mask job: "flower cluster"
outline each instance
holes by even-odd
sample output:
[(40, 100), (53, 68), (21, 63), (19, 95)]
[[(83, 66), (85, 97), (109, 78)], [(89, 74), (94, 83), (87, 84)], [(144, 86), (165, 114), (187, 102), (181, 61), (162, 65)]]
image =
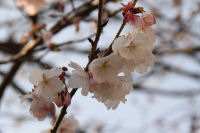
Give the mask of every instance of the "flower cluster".
[(27, 13), (31, 16), (33, 16), (37, 14), (43, 9), (46, 4), (46, 1), (44, 0), (16, 0), (16, 6), (19, 7), (24, 8)]
[(52, 103), (54, 103), (59, 107), (65, 105), (69, 106), (71, 102), (71, 98), (69, 93), (65, 85), (63, 77), (64, 72), (63, 69), (55, 68), (53, 69), (49, 69), (42, 72), (39, 70), (34, 70), (31, 75), (29, 81), (34, 85), (34, 89), (31, 92), (24, 96), (21, 96), (21, 100), (24, 101), (26, 100), (24, 99), (31, 99), (32, 101), (32, 103), (30, 109), (31, 114), (39, 120), (43, 120), (47, 115), (48, 111), (49, 112), (53, 115), (55, 114), (55, 105)]
[(134, 6), (131, 2), (126, 5), (123, 4), (124, 8), (122, 9), (125, 15), (126, 22), (131, 21), (131, 24), (133, 24), (134, 28), (133, 32), (126, 35), (121, 36), (115, 39), (112, 46), (113, 53), (105, 57), (100, 57), (92, 61), (89, 65), (89, 71), (85, 72), (78, 64), (72, 62), (68, 65), (76, 70), (72, 70), (73, 73), (69, 80), (70, 87), (75, 88), (82, 88), (82, 93), (85, 97), (89, 92), (93, 94), (93, 98), (95, 98), (100, 102), (104, 103), (108, 109), (112, 108), (113, 109), (117, 108), (118, 104), (121, 102), (125, 103), (126, 99), (125, 96), (133, 89), (132, 84), (132, 80), (130, 74), (135, 71), (139, 73), (143, 73), (147, 71), (148, 67), (153, 65), (155, 58), (152, 53), (153, 45), (155, 42), (155, 35), (153, 30), (150, 26), (156, 23), (155, 19), (151, 13), (147, 12), (143, 12), (141, 16), (134, 14)]
[[(128, 95), (133, 88), (132, 82), (131, 73), (135, 71), (139, 73), (143, 73), (147, 71), (149, 66), (153, 66), (155, 59), (154, 55), (152, 53), (153, 45), (155, 42), (155, 35), (154, 30), (150, 27), (156, 23), (155, 19), (152, 14), (143, 10), (143, 8), (136, 8), (133, 2), (129, 2), (127, 5), (121, 4), (124, 6), (123, 11), (125, 21), (128, 22), (130, 21), (134, 28), (132, 32), (121, 36), (117, 37), (113, 42), (111, 47), (113, 52), (109, 55), (105, 56), (100, 56), (92, 61), (89, 65), (87, 70), (85, 70), (80, 66), (72, 61), (69, 65), (69, 67), (73, 68), (72, 73), (68, 81), (70, 88), (82, 88), (81, 95), (87, 96), (89, 92), (94, 95), (92, 97), (105, 104), (108, 109), (116, 109), (120, 102), (125, 103), (126, 101), (126, 95)], [(49, 111), (53, 116), (55, 113), (55, 103), (58, 107), (65, 106), (63, 105), (69, 106), (71, 102), (71, 97), (67, 89), (65, 82), (65, 71), (68, 71), (65, 67), (61, 69), (59, 68), (49, 69), (42, 72), (38, 70), (34, 70), (30, 77), (30, 81), (34, 86), (32, 92), (22, 97), (22, 101), (28, 98), (32, 100), (30, 111), (38, 120), (43, 120)], [(69, 130), (65, 126), (61, 129), (73, 133), (73, 131)], [(141, 16), (137, 15), (136, 14), (141, 13)], [(36, 3), (36, 0), (32, 1)], [(67, 121), (65, 122), (67, 126)]]

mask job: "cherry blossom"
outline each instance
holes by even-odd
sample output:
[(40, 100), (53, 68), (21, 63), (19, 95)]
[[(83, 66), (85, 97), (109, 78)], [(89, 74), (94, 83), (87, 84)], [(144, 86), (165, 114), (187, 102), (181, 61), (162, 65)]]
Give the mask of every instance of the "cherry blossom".
[(150, 27), (135, 27), (132, 35), (135, 36), (137, 36), (139, 39), (139, 36), (142, 40), (140, 41), (145, 41), (146, 44), (149, 44), (149, 48), (150, 46), (152, 50), (153, 46), (153, 45), (156, 41), (156, 38), (154, 30)]
[(94, 80), (99, 83), (102, 83), (106, 81), (112, 82), (116, 82), (115, 81), (117, 78), (118, 73), (120, 72), (123, 64), (122, 63), (122, 59), (117, 56), (119, 55), (113, 54), (110, 55), (106, 57), (103, 57), (93, 60), (91, 64), (89, 66), (89, 71), (92, 73), (93, 77)]
[(24, 8), (27, 13), (31, 16), (33, 16), (40, 12), (44, 7), (46, 5), (46, 1), (44, 0), (16, 0), (16, 6), (19, 7)]
[[(122, 36), (116, 39), (113, 44), (113, 51), (119, 53), (119, 55), (123, 58), (127, 60), (131, 60), (135, 63), (137, 64), (143, 62), (144, 62), (145, 58), (147, 57), (149, 52), (151, 52), (151, 45), (147, 44), (150, 43), (146, 41), (144, 37), (145, 36), (137, 35), (139, 34), (134, 34), (134, 36), (128, 38), (124, 36)], [(122, 42), (124, 43), (121, 43)]]
[(121, 36), (114, 40), (114, 42), (112, 46), (113, 52), (117, 54), (123, 58), (124, 60), (124, 64), (122, 68), (122, 72), (123, 72), (127, 75), (134, 71), (134, 70), (139, 73), (143, 73), (146, 72), (149, 66), (153, 66), (155, 59), (155, 58), (152, 53), (153, 45), (155, 42), (155, 34), (152, 28), (148, 27), (135, 27), (133, 33), (129, 33), (125, 36)]
[(62, 69), (54, 68), (55, 69), (44, 70), (46, 71), (42, 72), (39, 70), (34, 70), (31, 75), (30, 77), (30, 81), (36, 88), (34, 93), (41, 96), (48, 102), (52, 102), (56, 100), (57, 96), (57, 94), (63, 90), (64, 86), (63, 82), (60, 80), (59, 75), (63, 74), (62, 73)]
[(146, 72), (149, 66), (153, 66), (155, 61), (155, 56), (153, 54), (149, 53), (149, 57), (148, 55), (147, 57), (143, 63), (137, 64), (133, 64), (136, 66), (134, 67), (136, 72), (141, 73), (142, 73)]
[(113, 108), (111, 109), (116, 109), (119, 103), (121, 102), (125, 103), (126, 101), (126, 100), (125, 96), (130, 93), (130, 92), (133, 88), (132, 84), (132, 80), (130, 76), (119, 76), (115, 83), (108, 82), (98, 83), (94, 81), (93, 82), (91, 85), (91, 87), (90, 92), (94, 94), (93, 97), (94, 98), (95, 98), (100, 102), (104, 103), (108, 109)]
[(23, 102), (27, 99), (31, 99), (32, 101), (29, 112), (40, 121), (44, 120), (46, 117), (49, 111), (53, 116), (55, 113), (55, 108), (54, 104), (50, 102), (46, 102), (43, 97), (41, 97), (34, 93), (30, 93), (28, 94), (27, 94), (23, 96), (20, 97), (22, 102)]

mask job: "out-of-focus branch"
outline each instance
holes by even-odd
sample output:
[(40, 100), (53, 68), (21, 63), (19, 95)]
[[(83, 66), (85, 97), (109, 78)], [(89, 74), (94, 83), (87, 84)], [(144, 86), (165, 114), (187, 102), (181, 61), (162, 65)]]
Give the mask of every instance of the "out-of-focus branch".
[(1, 99), (4, 93), (6, 86), (11, 82), (14, 77), (16, 73), (20, 67), (22, 63), (23, 62), (19, 61), (15, 63), (12, 67), (9, 72), (5, 77), (3, 81), (0, 86), (0, 102), (1, 100)]
[(182, 75), (185, 76), (196, 79), (197, 80), (199, 80), (200, 76), (198, 73), (194, 73), (184, 70), (182, 70), (179, 68), (172, 66), (171, 65), (160, 62), (158, 62), (155, 64), (155, 68), (157, 66), (162, 67), (165, 71), (169, 71), (177, 73)]
[(188, 54), (193, 54), (197, 52), (200, 52), (200, 47), (193, 47), (189, 48), (179, 49), (175, 49), (161, 50), (155, 50), (152, 52), (156, 55), (160, 55), (171, 54), (181, 54), (179, 53)]
[(191, 97), (200, 95), (200, 89), (196, 88), (197, 89), (193, 88), (184, 88), (186, 89), (190, 89), (188, 90), (180, 89), (182, 91), (178, 91), (173, 89), (165, 88), (167, 89), (161, 88), (154, 88), (142, 86), (140, 84), (136, 84), (132, 86), (134, 87), (133, 94), (136, 90), (136, 92), (148, 94), (158, 95), (170, 97), (181, 97), (179, 98)]
[(15, 42), (11, 40), (9, 40), (5, 42), (0, 42), (0, 51), (1, 51), (7, 54), (16, 54), (21, 50), (23, 46), (18, 44)]
[(57, 44), (55, 44), (51, 46), (47, 47), (49, 46), (43, 46), (33, 51), (38, 51), (43, 50), (48, 48), (52, 49), (56, 47), (60, 47), (58, 48), (69, 45), (76, 43), (79, 43), (84, 41), (88, 39), (89, 38), (93, 37), (95, 34), (93, 34), (89, 36), (78, 40), (73, 40), (61, 43)]
[[(27, 93), (16, 84), (17, 83), (12, 82), (11, 84), (14, 90), (15, 90), (21, 94), (24, 95)], [(2, 76), (6, 76), (4, 75), (6, 74), (0, 71), (0, 75)]]

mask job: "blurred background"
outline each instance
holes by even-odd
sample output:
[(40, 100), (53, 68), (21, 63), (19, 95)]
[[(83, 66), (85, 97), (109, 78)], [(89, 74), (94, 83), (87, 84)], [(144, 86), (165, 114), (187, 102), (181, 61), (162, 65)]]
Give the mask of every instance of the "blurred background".
[[(80, 127), (79, 132), (88, 133), (200, 133), (200, 48), (200, 0), (139, 0), (136, 6), (143, 6), (147, 11), (151, 11), (156, 18), (157, 24), (153, 26), (157, 37), (157, 41), (154, 47), (154, 53), (156, 57), (155, 65), (144, 74), (132, 73), (134, 90), (128, 95), (126, 104), (120, 104), (116, 110), (107, 110), (105, 106), (89, 96), (85, 97), (81, 95), (79, 89), (73, 99), (72, 103), (67, 112), (73, 115), (79, 122)], [(33, 87), (28, 79), (31, 72), (35, 69), (40, 69), (67, 66), (71, 60), (85, 67), (88, 61), (88, 56), (90, 48), (89, 37), (93, 39), (96, 31), (98, 0), (47, 0), (48, 4), (36, 17), (29, 17), (24, 10), (16, 7), (15, 0), (0, 0), (0, 133), (12, 133), (16, 132), (23, 133), (36, 133), (51, 128), (51, 123), (52, 117), (48, 117), (45, 121), (39, 122), (29, 113), (30, 102), (20, 103), (19, 96), (31, 91)], [(128, 3), (128, 0), (105, 0), (104, 20), (109, 20), (100, 39), (99, 46), (100, 50), (107, 48), (114, 38), (121, 24), (123, 19), (120, 2)], [(39, 38), (38, 45), (19, 57), (16, 56), (29, 40), (38, 38), (47, 31), (51, 31), (53, 35), (51, 41), (44, 41)], [(121, 34), (125, 34), (132, 31), (132, 28), (128, 23)], [(37, 24), (39, 31), (36, 35), (33, 30), (33, 24)], [(67, 77), (71, 74), (71, 69), (68, 70)], [(58, 114), (60, 109), (56, 109)]]

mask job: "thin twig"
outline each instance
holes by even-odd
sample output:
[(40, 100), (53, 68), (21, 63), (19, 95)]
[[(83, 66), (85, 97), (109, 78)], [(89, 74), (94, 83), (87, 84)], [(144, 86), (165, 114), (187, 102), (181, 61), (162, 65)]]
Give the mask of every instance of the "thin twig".
[(20, 61), (18, 62), (16, 62), (12, 67), (9, 72), (5, 77), (3, 81), (0, 86), (0, 102), (1, 100), (1, 99), (5, 91), (7, 85), (11, 82), (13, 81), (11, 80), (15, 77), (14, 76), (22, 64), (22, 62)]
[(89, 61), (85, 69), (87, 71), (88, 71), (88, 67), (91, 62), (96, 58), (97, 58), (97, 53), (96, 53), (98, 42), (100, 38), (103, 28), (102, 23), (103, 8), (104, 1), (103, 3), (103, 0), (99, 0), (99, 4), (98, 11), (99, 9), (98, 14), (98, 24), (97, 31), (95, 39), (92, 44), (91, 50), (88, 59), (89, 57)]

